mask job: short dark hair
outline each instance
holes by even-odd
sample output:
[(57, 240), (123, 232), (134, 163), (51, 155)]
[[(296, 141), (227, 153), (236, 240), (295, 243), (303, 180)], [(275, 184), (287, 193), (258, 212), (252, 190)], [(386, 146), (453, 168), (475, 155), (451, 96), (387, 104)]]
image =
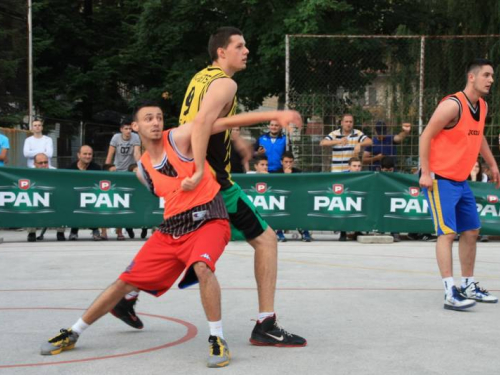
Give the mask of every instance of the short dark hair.
[(486, 65), (488, 65), (492, 67), (493, 69), (493, 64), (490, 60), (481, 58), (476, 58), (467, 65), (466, 72), (466, 76), (475, 69), (480, 68)]
[(395, 166), (395, 162), (393, 157), (389, 156), (384, 156), (381, 160), (380, 164), (380, 168), (387, 169), (394, 168)]
[(361, 160), (357, 157), (353, 157), (348, 160), (348, 165), (352, 165), (353, 162), (361, 162)]
[(268, 161), (268, 157), (265, 155), (259, 155), (254, 158), (253, 164), (256, 165), (261, 161), (266, 160), (264, 161)]
[(133, 172), (134, 169), (138, 167), (139, 166), (135, 163), (131, 164), (130, 164), (128, 168), (129, 173), (130, 172)]
[(145, 99), (138, 102), (137, 103), (134, 107), (133, 118), (134, 121), (137, 121), (137, 114), (142, 108), (149, 107), (157, 107), (161, 108), (161, 107), (157, 101), (146, 99)]
[(120, 130), (123, 126), (130, 125), (133, 121), (133, 117), (131, 115), (127, 115), (123, 117), (120, 122)]
[(36, 118), (33, 118), (32, 122), (33, 122), (37, 121), (42, 123), (43, 126), (44, 122), (43, 119), (39, 117), (34, 117)]
[(218, 48), (226, 48), (230, 41), (231, 36), (236, 35), (243, 35), (242, 31), (234, 27), (220, 27), (211, 35), (209, 40), (208, 47), (208, 51), (211, 61), (218, 61), (218, 54), (217, 52)]
[(349, 116), (353, 118), (354, 120), (354, 116), (350, 113), (344, 113), (341, 118), (342, 121), (346, 116)]
[(295, 158), (292, 152), (290, 151), (285, 151), (282, 156), (281, 159), (282, 161), (285, 158), (290, 158), (294, 160)]
[(105, 171), (109, 171), (112, 167), (116, 167), (115, 166), (114, 164), (104, 164), (103, 166), (103, 170)]

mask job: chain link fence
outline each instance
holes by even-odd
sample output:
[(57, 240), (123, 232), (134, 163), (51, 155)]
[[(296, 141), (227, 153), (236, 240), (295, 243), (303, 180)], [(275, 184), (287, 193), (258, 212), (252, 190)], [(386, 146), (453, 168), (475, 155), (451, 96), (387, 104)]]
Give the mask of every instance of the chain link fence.
[[(330, 171), (331, 147), (320, 147), (319, 142), (329, 133), (339, 127), (342, 114), (353, 113), (356, 127), (371, 137), (375, 137), (375, 125), (377, 121), (384, 121), (393, 135), (400, 133), (402, 123), (412, 123), (411, 132), (397, 148), (396, 163), (398, 171), (415, 172), (418, 167), (418, 138), (440, 100), (445, 96), (463, 89), (465, 85), (465, 70), (468, 63), (475, 58), (488, 58), (496, 64), (500, 61), (500, 35), (456, 36), (356, 36), (286, 35), (286, 106), (301, 112), (306, 122), (303, 131), (291, 133), (292, 150), (296, 156), (299, 168), (305, 171)], [(490, 103), (486, 134), (495, 156), (499, 158), (500, 111), (497, 104), (500, 96), (500, 85), (493, 85), (492, 91), (486, 100)], [(499, 65), (494, 69), (499, 72)]]

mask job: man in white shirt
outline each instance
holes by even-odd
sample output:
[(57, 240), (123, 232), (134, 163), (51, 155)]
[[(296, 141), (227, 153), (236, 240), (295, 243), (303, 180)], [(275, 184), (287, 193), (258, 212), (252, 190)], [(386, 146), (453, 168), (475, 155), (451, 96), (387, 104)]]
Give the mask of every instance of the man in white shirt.
[(32, 124), (32, 128), (33, 136), (28, 137), (25, 141), (24, 146), (24, 155), (27, 159), (27, 166), (30, 168), (35, 168), (34, 158), (37, 154), (41, 153), (45, 154), (48, 158), (49, 162), (49, 167), (51, 166), (50, 161), (53, 155), (53, 142), (51, 138), (42, 134), (43, 128), (43, 122), (39, 119), (35, 119)]

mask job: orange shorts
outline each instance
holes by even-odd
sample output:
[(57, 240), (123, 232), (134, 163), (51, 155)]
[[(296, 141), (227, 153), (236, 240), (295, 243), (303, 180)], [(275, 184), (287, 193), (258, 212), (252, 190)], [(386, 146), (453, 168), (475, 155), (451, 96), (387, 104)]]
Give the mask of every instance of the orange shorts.
[(214, 273), (216, 263), (228, 242), (230, 237), (230, 227), (227, 220), (218, 219), (209, 221), (198, 229), (185, 235), (178, 237), (156, 231), (139, 251), (132, 262), (118, 278), (123, 281), (158, 297), (166, 292), (170, 288), (185, 269), (188, 269), (179, 285), (180, 288), (185, 288), (198, 282), (192, 266), (195, 262), (204, 262)]

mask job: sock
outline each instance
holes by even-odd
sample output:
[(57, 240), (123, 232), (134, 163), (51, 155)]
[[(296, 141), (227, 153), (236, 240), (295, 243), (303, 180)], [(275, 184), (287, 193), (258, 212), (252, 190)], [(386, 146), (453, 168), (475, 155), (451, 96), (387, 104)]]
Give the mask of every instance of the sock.
[(71, 328), (71, 330), (79, 335), (80, 335), (90, 326), (86, 323), (80, 318)]
[(462, 288), (465, 288), (469, 285), (475, 281), (473, 276), (469, 276), (467, 277), (462, 277), (461, 280), (461, 284)]
[(126, 296), (125, 294), (125, 299), (128, 300), (134, 299), (138, 297), (139, 293), (140, 292), (134, 291), (129, 292)]
[(210, 335), (213, 336), (217, 336), (223, 339), (224, 339), (223, 332), (222, 322), (220, 319), (219, 321), (211, 322), (209, 320), (208, 324), (209, 322)]
[(454, 285), (454, 281), (453, 277), (448, 277), (442, 279), (445, 290), (445, 292), (447, 295), (451, 295), (452, 293), (452, 288)]
[(266, 318), (271, 317), (275, 315), (275, 312), (260, 312), (258, 315), (258, 322), (261, 323), (266, 319)]

